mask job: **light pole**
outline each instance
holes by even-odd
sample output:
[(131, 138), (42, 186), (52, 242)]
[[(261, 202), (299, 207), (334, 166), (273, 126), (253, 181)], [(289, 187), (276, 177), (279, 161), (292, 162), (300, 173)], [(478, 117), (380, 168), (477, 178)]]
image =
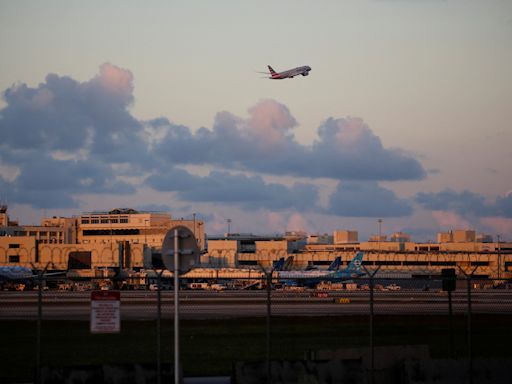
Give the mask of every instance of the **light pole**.
[(378, 221), (378, 252), (380, 257), (380, 250), (381, 234), (381, 229), (382, 221), (384, 221), (380, 218), (376, 221)]
[(111, 215), (109, 218), (110, 228), (110, 242), (111, 254), (112, 260), (114, 259), (113, 248), (113, 232), (112, 223), (113, 219)]
[(229, 217), (228, 219), (226, 219), (228, 227), (227, 236), (229, 236), (230, 232), (230, 226), (232, 221)]
[(145, 226), (144, 224), (144, 243), (147, 247), (147, 224), (149, 220), (147, 219), (145, 219), (144, 222)]
[(195, 238), (196, 236), (196, 213), (193, 213), (193, 232)]
[(498, 266), (497, 274), (498, 280), (501, 278), (500, 273), (501, 265), (500, 267), (501, 261), (501, 251), (500, 240), (500, 236), (498, 233), (497, 237), (498, 253), (498, 263), (497, 268)]

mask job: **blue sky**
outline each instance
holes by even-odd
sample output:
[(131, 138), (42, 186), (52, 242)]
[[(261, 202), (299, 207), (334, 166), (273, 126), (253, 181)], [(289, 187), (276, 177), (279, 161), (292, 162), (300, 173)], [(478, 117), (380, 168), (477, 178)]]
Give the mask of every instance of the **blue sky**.
[[(128, 1), (0, 1), (0, 133), (0, 199), (8, 202), (11, 215), (24, 223), (37, 223), (42, 215), (66, 215), (125, 206), (169, 211), (177, 217), (190, 217), (194, 212), (207, 221), (207, 233), (224, 233), (229, 217), (233, 231), (267, 233), (301, 229), (311, 232), (330, 232), (335, 229), (359, 229), (361, 240), (378, 231), (377, 218), (383, 218), (383, 232), (407, 231), (417, 240), (434, 239), (437, 231), (466, 227), (508, 238), (512, 232), (512, 146), (511, 113), (512, 87), (512, 5), (509, 1), (403, 0), (345, 1), (279, 1), (239, 2), (227, 1), (155, 1), (147, 3)], [(278, 70), (306, 64), (313, 67), (309, 77), (275, 81), (260, 78), (268, 63)]]

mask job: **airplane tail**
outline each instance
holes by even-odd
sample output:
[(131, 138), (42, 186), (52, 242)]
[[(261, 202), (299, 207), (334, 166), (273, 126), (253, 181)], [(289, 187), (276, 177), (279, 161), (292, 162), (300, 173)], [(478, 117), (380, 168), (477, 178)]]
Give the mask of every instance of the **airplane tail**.
[(284, 270), (290, 270), (291, 267), (293, 263), (293, 256), (289, 256), (284, 263), (284, 264), (282, 268)]
[(358, 252), (355, 256), (347, 266), (345, 271), (352, 273), (361, 273), (361, 269), (364, 252)]
[(277, 262), (274, 267), (274, 271), (281, 271), (283, 268), (285, 264), (285, 258), (283, 257), (281, 257)]
[(268, 64), (268, 68), (271, 75), (275, 75), (276, 73), (276, 71), (269, 65)]
[(329, 271), (337, 271), (339, 268), (341, 264), (341, 256), (337, 256), (334, 261), (329, 265), (328, 270)]

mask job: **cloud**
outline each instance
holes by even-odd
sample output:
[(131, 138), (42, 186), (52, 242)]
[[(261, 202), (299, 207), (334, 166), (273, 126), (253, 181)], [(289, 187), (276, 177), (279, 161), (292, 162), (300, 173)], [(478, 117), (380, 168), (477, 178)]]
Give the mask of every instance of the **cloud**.
[(274, 183), (267, 183), (259, 176), (248, 176), (241, 174), (233, 175), (229, 173), (215, 171), (204, 177), (193, 175), (182, 169), (173, 169), (164, 176), (151, 175), (146, 182), (153, 188), (159, 191), (165, 191), (178, 192), (178, 197), (183, 200), (197, 202), (209, 202), (229, 204), (238, 204), (245, 208), (253, 210), (263, 208), (278, 210), (289, 209), (314, 209), (318, 200), (318, 192), (316, 187), (310, 184), (297, 183), (290, 187)]
[[(0, 111), (0, 174), (3, 194), (12, 202), (31, 204), (35, 207), (58, 208), (78, 207), (83, 194), (132, 194), (148, 185), (158, 191), (172, 192), (182, 201), (232, 204), (252, 210), (263, 208), (271, 210), (318, 210), (318, 187), (314, 185), (315, 179), (328, 178), (335, 180), (412, 180), (424, 178), (425, 172), (418, 160), (400, 150), (384, 148), (381, 141), (361, 119), (352, 118), (340, 119), (329, 118), (317, 129), (318, 137), (310, 146), (297, 143), (293, 131), (297, 126), (297, 121), (286, 106), (274, 100), (264, 99), (248, 109), (248, 116), (243, 118), (226, 111), (218, 112), (211, 128), (201, 128), (195, 132), (164, 117), (141, 122), (128, 111), (134, 100), (133, 73), (106, 62), (90, 80), (80, 82), (69, 77), (50, 74), (34, 88), (21, 83), (4, 91), (5, 106)], [(311, 183), (297, 183), (291, 186), (265, 182), (261, 174), (312, 179)], [(190, 165), (206, 165), (211, 169), (221, 169), (201, 177), (182, 168)], [(385, 193), (373, 184), (369, 184), (373, 193)], [(395, 201), (402, 214), (406, 209)]]
[(335, 192), (330, 197), (327, 213), (343, 216), (356, 217), (399, 217), (409, 215), (414, 211), (407, 200), (397, 198), (393, 192), (387, 189), (381, 187), (375, 182), (342, 182), (338, 184)]
[(441, 227), (450, 228), (469, 228), (473, 227), (472, 223), (465, 219), (461, 216), (456, 213), (452, 212), (444, 211), (432, 211), (432, 215), (437, 222)]
[(436, 193), (418, 193), (415, 197), (415, 201), (423, 207), (432, 210), (447, 211), (454, 212), (463, 217), (497, 217), (512, 218), (512, 194), (508, 194), (503, 197), (498, 196), (494, 201), (489, 201), (483, 196), (470, 191), (457, 192), (450, 189), (446, 189)]
[(496, 217), (488, 217), (481, 219), (482, 224), (486, 226), (492, 233), (496, 233), (500, 235), (500, 241), (511, 241), (510, 235), (512, 232), (512, 218)]
[(9, 182), (3, 178), (2, 194), (8, 201), (31, 204), (38, 208), (75, 208), (79, 206), (78, 195), (88, 193), (104, 193), (120, 195), (135, 193), (134, 187), (115, 178), (110, 168), (101, 163), (93, 161), (80, 161), (56, 160), (48, 156), (41, 155), (26, 159), (22, 166), (19, 174), (14, 181)]
[(37, 88), (31, 88), (24, 84), (11, 87), (4, 92), (4, 98), (7, 105), (0, 112), (0, 130), (3, 134), (2, 151), (61, 151), (61, 153), (73, 153), (84, 150), (89, 155), (108, 163), (119, 162), (140, 162), (140, 156), (147, 155), (146, 145), (138, 136), (140, 129), (140, 122), (133, 118), (127, 109), (133, 99), (132, 76), (130, 72), (109, 64), (103, 64), (100, 69), (100, 73), (89, 81), (81, 83), (68, 77), (63, 77), (53, 74), (47, 76), (44, 83), (39, 84)]
[(320, 169), (321, 176), (337, 179), (364, 180), (415, 180), (424, 178), (426, 173), (419, 161), (397, 149), (385, 149), (380, 140), (362, 120), (358, 118), (335, 119), (331, 118), (326, 120), (318, 130), (319, 140), (313, 144), (311, 160), (312, 169), (311, 174), (316, 169)]
[(306, 229), (310, 227), (310, 224), (306, 218), (302, 215), (298, 213), (294, 213), (289, 217), (288, 222), (286, 226), (286, 229), (292, 231), (303, 231), (308, 230)]
[(296, 212), (276, 212), (270, 211), (265, 214), (266, 221), (266, 225), (268, 232), (282, 233), (284, 228), (287, 231), (307, 231), (307, 229), (311, 227), (311, 223), (308, 221), (307, 217), (300, 213)]
[(161, 157), (174, 164), (213, 164), (227, 168), (270, 174), (314, 178), (324, 177), (339, 180), (345, 179), (356, 180), (416, 180), (424, 178), (426, 173), (419, 161), (400, 150), (384, 148), (380, 140), (361, 119), (354, 118), (338, 119), (329, 118), (318, 129), (318, 139), (310, 146), (301, 145), (296, 141), (292, 131), (296, 121), (285, 106), (273, 100), (264, 100), (249, 110), (249, 119), (243, 119), (226, 112), (217, 113), (212, 130), (202, 128), (194, 134), (186, 127), (169, 124), (167, 133), (155, 150)]
[(498, 213), (497, 216), (508, 218), (512, 218), (512, 193), (509, 192), (505, 197), (500, 197), (499, 195), (496, 199), (495, 206)]
[(77, 196), (86, 193), (106, 193), (125, 194), (134, 192), (134, 187), (118, 179), (120, 166), (129, 164), (132, 175), (152, 165), (153, 159), (149, 155), (148, 146), (140, 137), (141, 123), (131, 116), (127, 108), (133, 101), (133, 77), (131, 72), (107, 63), (102, 65), (98, 74), (89, 81), (79, 82), (70, 78), (51, 74), (35, 88), (22, 84), (8, 88), (3, 94), (6, 105), (0, 112), (0, 130), (2, 137), (0, 144), (0, 163), (7, 169), (16, 167), (15, 177), (10, 177), (5, 189), (10, 201), (28, 203), (38, 207), (59, 208), (76, 207), (78, 203)]

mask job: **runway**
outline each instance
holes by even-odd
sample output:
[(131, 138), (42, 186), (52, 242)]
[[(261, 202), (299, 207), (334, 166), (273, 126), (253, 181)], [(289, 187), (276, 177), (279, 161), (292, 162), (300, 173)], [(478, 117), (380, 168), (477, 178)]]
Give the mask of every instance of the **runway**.
[[(368, 291), (315, 291), (297, 292), (273, 291), (271, 298), (271, 316), (324, 316), (369, 315), (370, 301)], [(201, 319), (255, 317), (262, 317), (267, 315), (267, 300), (265, 291), (181, 291), (180, 296), (180, 314), (183, 319)], [(448, 313), (448, 297), (446, 292), (426, 292), (415, 290), (403, 290), (399, 291), (374, 291), (374, 314), (379, 315), (431, 315)], [(88, 320), (90, 316), (90, 292), (76, 292), (44, 291), (43, 296), (42, 315), (44, 320)], [(36, 319), (38, 311), (36, 291), (27, 292), (0, 292), (0, 320), (23, 320)], [(151, 320), (157, 318), (157, 293), (153, 291), (121, 291), (121, 320)], [(475, 314), (512, 314), (512, 290), (472, 290), (471, 311)], [(452, 298), (454, 314), (463, 314), (468, 312), (467, 295), (465, 291), (455, 291)], [(161, 301), (163, 318), (169, 319), (174, 316), (173, 291), (163, 291)]]

